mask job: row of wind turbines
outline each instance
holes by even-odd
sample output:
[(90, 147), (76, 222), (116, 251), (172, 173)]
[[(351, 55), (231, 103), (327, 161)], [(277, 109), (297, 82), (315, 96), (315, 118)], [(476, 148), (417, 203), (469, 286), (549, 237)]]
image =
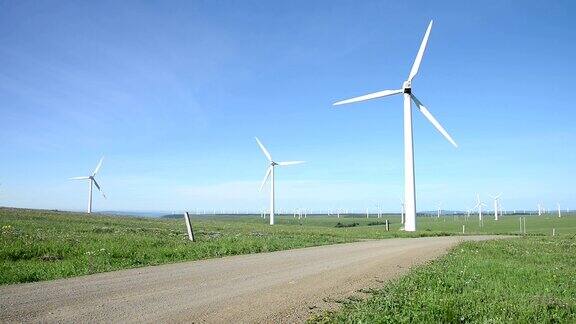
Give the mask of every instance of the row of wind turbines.
[[(337, 106), (365, 101), (399, 94), (403, 94), (404, 158), (404, 198), (401, 202), (402, 210), (402, 221), (405, 231), (416, 231), (416, 205), (414, 159), (412, 111), (412, 103), (449, 143), (458, 148), (457, 144), (445, 129), (415, 95), (412, 86), (413, 80), (417, 76), (433, 25), (433, 21), (430, 21), (407, 79), (403, 82), (400, 89), (384, 90), (336, 102), (332, 105)], [(275, 167), (301, 164), (305, 161), (291, 161), (277, 162), (273, 160), (271, 154), (258, 138), (255, 139), (257, 143), (267, 160), (268, 164), (263, 181), (260, 186), (259, 191), (270, 181), (270, 225), (274, 225), (275, 211)], [(88, 213), (92, 212), (92, 194), (94, 185), (105, 198), (104, 194), (95, 177), (101, 168), (103, 160), (102, 158), (91, 175), (71, 178), (75, 180), (88, 180), (89, 188)], [(482, 207), (486, 206), (477, 195), (477, 205), (473, 208), (478, 210), (479, 216), (482, 219)], [(498, 219), (499, 196), (494, 198), (495, 209), (495, 219)]]

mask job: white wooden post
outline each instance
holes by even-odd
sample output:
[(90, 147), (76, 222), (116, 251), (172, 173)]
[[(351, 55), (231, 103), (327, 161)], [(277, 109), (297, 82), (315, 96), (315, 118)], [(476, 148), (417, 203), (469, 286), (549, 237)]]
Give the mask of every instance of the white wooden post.
[(526, 217), (523, 217), (524, 230), (524, 234), (526, 234), (527, 233), (526, 228)]
[(184, 217), (187, 229), (189, 240), (194, 242), (195, 240), (191, 224), (190, 217), (188, 212), (184, 212)]

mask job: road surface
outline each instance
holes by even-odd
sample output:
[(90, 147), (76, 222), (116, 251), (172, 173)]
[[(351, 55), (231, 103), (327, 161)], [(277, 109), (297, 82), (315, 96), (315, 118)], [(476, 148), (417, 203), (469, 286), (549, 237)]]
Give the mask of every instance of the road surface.
[(197, 323), (228, 322), (242, 323), (251, 322), (303, 322), (312, 314), (328, 308), (338, 307), (337, 301), (360, 294), (359, 290), (372, 287), (379, 287), (384, 282), (407, 272), (411, 266), (423, 263), (445, 253), (449, 248), (464, 240), (482, 240), (494, 238), (489, 236), (468, 236), (464, 237), (435, 237), (412, 239), (386, 239), (239, 256), (117, 271), (73, 278), (34, 283), (0, 286), (0, 322), (169, 322), (193, 322)]

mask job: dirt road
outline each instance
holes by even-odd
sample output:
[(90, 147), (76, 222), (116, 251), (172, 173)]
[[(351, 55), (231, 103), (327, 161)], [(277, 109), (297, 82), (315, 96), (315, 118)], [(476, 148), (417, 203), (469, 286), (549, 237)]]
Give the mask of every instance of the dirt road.
[(336, 301), (358, 294), (359, 289), (381, 286), (383, 282), (407, 272), (409, 267), (437, 257), (462, 240), (481, 240), (493, 238), (488, 236), (463, 237), (441, 237), (410, 239), (388, 239), (240, 256), (118, 271), (74, 278), (35, 283), (4, 286), (0, 287), (0, 321), (69, 322), (103, 321), (108, 322), (276, 322), (303, 322), (314, 312), (337, 306)]

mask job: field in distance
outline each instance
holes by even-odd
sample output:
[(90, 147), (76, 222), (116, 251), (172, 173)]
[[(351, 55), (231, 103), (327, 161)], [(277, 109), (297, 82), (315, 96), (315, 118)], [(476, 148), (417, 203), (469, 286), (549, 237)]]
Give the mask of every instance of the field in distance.
[[(0, 208), (0, 284), (40, 281), (136, 267), (233, 255), (265, 252), (328, 244), (351, 242), (363, 239), (380, 239), (394, 237), (409, 237), (447, 235), (461, 235), (463, 224), (466, 228), (466, 234), (519, 234), (518, 216), (505, 216), (497, 222), (486, 216), (483, 228), (479, 227), (477, 216), (471, 216), (467, 221), (463, 216), (419, 217), (417, 221), (419, 231), (415, 233), (400, 232), (400, 219), (398, 215), (385, 215), (381, 218), (359, 215), (343, 217), (311, 215), (301, 220), (288, 216), (277, 216), (277, 225), (271, 226), (258, 215), (248, 215), (224, 217), (192, 216), (192, 221), (197, 240), (194, 244), (187, 239), (185, 224), (182, 217), (172, 219), (145, 218), (93, 215), (78, 213), (8, 208)], [(526, 217), (526, 227), (528, 235), (550, 235), (554, 227), (558, 235), (576, 234), (576, 217), (570, 215), (560, 218), (549, 215)], [(390, 220), (390, 231), (385, 230), (385, 219)]]

